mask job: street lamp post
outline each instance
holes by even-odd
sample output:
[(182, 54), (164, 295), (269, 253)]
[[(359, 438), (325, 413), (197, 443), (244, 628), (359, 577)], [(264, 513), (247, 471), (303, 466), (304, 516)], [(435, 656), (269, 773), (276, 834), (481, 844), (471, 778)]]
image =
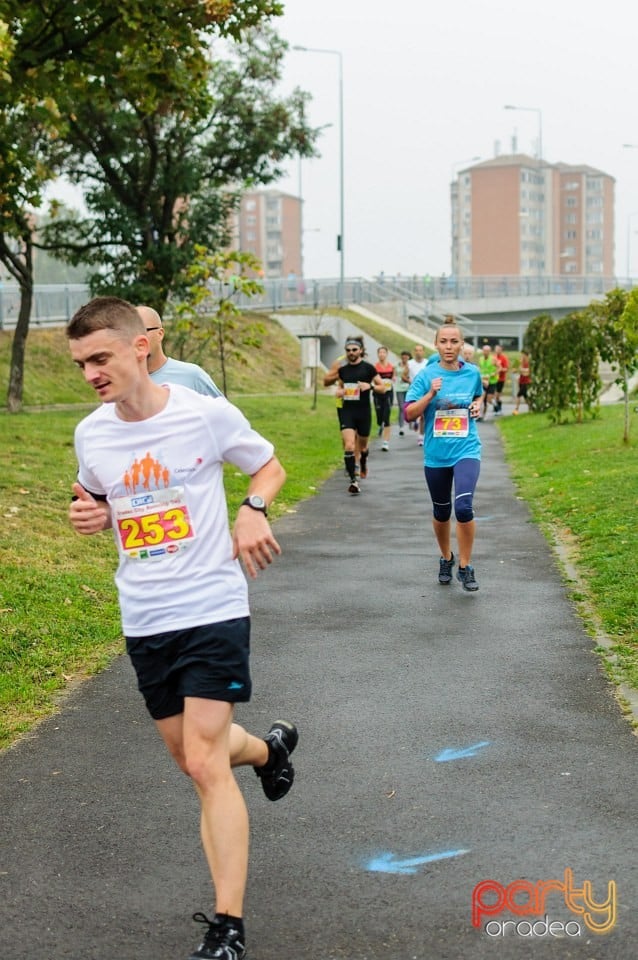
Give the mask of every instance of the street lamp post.
[[(303, 241), (304, 233), (312, 231), (304, 228), (303, 205), (302, 176), (302, 156), (299, 152), (298, 159), (298, 190), (299, 208), (300, 212), (299, 219), (300, 253), (300, 276), (304, 277), (303, 262)], [(316, 133), (333, 126), (332, 122), (322, 125), (316, 129)], [(316, 230), (312, 232), (318, 232)]]
[(343, 97), (343, 59), (341, 51), (332, 49), (314, 48), (298, 45), (291, 47), (297, 51), (333, 55), (338, 57), (339, 120), (339, 187), (340, 209), (340, 230), (337, 243), (337, 247), (340, 255), (340, 267), (339, 300), (340, 305), (344, 306), (345, 252), (345, 222), (344, 177), (344, 120)]

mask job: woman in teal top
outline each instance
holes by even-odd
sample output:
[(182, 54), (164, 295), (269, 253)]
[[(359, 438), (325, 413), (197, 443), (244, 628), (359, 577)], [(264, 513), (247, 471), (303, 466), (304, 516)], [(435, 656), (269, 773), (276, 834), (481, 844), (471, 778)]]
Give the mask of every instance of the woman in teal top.
[(411, 421), (425, 414), (424, 468), (426, 481), (433, 503), (433, 529), (441, 553), (438, 579), (441, 584), (450, 584), (455, 560), (451, 545), (452, 488), (454, 487), (454, 508), (459, 559), (457, 578), (466, 590), (474, 593), (478, 588), (473, 567), (470, 563), (475, 531), (473, 497), (480, 470), (481, 443), (476, 422), (479, 415), (483, 388), (478, 367), (458, 360), (464, 339), (455, 323), (446, 323), (437, 331), (435, 342), (440, 359), (422, 369), (411, 384), (406, 396), (405, 417)]

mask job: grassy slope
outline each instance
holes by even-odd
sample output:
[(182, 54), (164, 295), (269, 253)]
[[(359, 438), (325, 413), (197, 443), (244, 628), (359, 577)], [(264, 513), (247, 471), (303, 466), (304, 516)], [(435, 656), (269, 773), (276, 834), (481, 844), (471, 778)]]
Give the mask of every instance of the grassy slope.
[[(300, 385), (300, 352), (297, 340), (279, 324), (262, 315), (246, 315), (238, 319), (237, 339), (256, 339), (259, 345), (248, 348), (239, 348), (239, 357), (233, 355), (228, 362), (228, 394), (231, 398), (237, 394), (290, 392), (298, 390)], [(82, 377), (69, 360), (67, 342), (63, 328), (41, 329), (31, 330), (27, 339), (24, 390), (24, 404), (28, 406), (44, 404), (59, 404), (93, 402), (92, 392), (84, 383)], [(220, 386), (222, 382), (218, 351), (211, 345), (183, 357), (200, 363)], [(5, 403), (4, 385), (8, 382), (12, 332), (0, 330), (0, 382), (3, 386), (2, 405)], [(171, 353), (170, 330), (165, 341), (167, 353)]]

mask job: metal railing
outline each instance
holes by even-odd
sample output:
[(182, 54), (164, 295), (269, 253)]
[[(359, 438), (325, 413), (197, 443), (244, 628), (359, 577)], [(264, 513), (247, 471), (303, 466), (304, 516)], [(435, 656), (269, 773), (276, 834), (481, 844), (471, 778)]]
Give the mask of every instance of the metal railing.
[[(540, 277), (498, 276), (461, 278), (441, 277), (397, 277), (349, 278), (344, 280), (343, 303), (370, 304), (393, 301), (401, 301), (428, 308), (432, 313), (437, 314), (437, 301), (444, 301), (518, 297), (545, 297), (570, 294), (593, 298), (600, 296), (617, 287), (629, 289), (638, 284), (638, 280), (612, 277), (580, 277), (552, 276)], [(263, 281), (264, 292), (253, 297), (238, 296), (236, 302), (243, 307), (255, 309), (280, 309), (306, 307), (317, 309), (335, 306), (340, 303), (340, 281), (336, 279), (314, 279), (304, 280), (268, 279)]]
[[(518, 297), (546, 297), (569, 294), (595, 298), (617, 287), (629, 289), (638, 284), (638, 280), (612, 277), (583, 277), (551, 276), (545, 277), (497, 276), (464, 278), (419, 276), (408, 276), (344, 279), (343, 303), (370, 304), (401, 300), (418, 315), (442, 313), (441, 301)], [(274, 310), (307, 307), (317, 310), (335, 307), (342, 299), (339, 278), (298, 280), (293, 281), (284, 278), (263, 280), (263, 292), (252, 297), (239, 294), (235, 301), (242, 308), (256, 310)], [(80, 284), (35, 285), (31, 322), (33, 326), (59, 325), (68, 322), (78, 307), (90, 299), (89, 287)], [(0, 287), (0, 329), (15, 328), (19, 309), (20, 295), (17, 285), (2, 283)]]
[[(90, 292), (88, 286), (81, 284), (50, 284), (48, 285), (35, 285), (30, 323), (33, 326), (53, 326), (67, 323), (78, 308), (90, 298)], [(17, 285), (4, 283), (0, 283), (0, 329), (13, 329), (17, 322), (20, 304), (20, 291)]]

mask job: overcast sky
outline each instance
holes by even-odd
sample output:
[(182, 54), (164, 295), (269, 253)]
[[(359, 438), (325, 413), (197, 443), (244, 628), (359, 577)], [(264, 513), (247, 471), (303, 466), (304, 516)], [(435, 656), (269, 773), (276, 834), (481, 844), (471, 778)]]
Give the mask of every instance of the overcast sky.
[[(498, 140), (501, 153), (511, 153), (512, 136), (517, 136), (519, 151), (535, 155), (542, 122), (542, 149), (546, 161), (591, 165), (616, 178), (616, 274), (625, 277), (629, 250), (632, 275), (638, 275), (638, 76), (636, 46), (637, 11), (630, 0), (535, 0), (527, 5), (511, 0), (466, 0), (437, 4), (406, 0), (285, 0), (286, 13), (276, 23), (278, 31), (292, 45), (340, 50), (343, 64), (345, 200), (345, 275), (450, 273), (450, 221), (449, 184), (453, 173), (475, 158), (492, 158)], [(311, 93), (310, 120), (313, 126), (332, 124), (321, 133), (321, 158), (301, 163), (301, 180), (304, 203), (304, 272), (307, 277), (335, 277), (340, 273), (336, 242), (339, 226), (338, 56), (289, 50), (285, 74), (285, 89), (300, 86)], [(299, 163), (294, 161), (279, 188), (298, 195)], [(504, 111), (504, 104), (535, 108), (527, 111)], [(622, 143), (636, 143), (636, 149), (623, 149)]]

